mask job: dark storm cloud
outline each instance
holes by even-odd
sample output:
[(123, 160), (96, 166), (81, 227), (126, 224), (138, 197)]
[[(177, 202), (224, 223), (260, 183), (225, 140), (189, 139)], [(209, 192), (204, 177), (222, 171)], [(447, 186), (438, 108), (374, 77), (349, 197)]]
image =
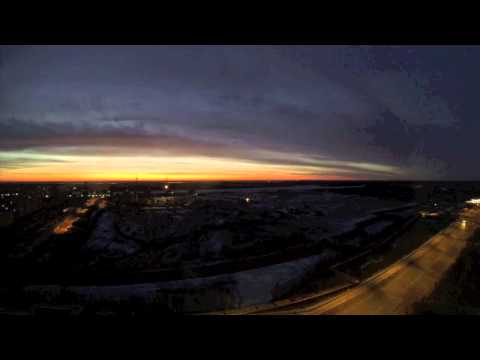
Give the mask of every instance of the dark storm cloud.
[(377, 121), (372, 125), (368, 126), (363, 130), (366, 134), (371, 135), (371, 141), (377, 146), (390, 153), (393, 158), (401, 163), (405, 159), (405, 155), (409, 154), (418, 141), (414, 133), (414, 129), (411, 129), (408, 124), (390, 111), (386, 110), (378, 115)]
[[(135, 147), (143, 153), (159, 148), (173, 153), (180, 154), (200, 153), (206, 155), (214, 155), (222, 145), (194, 140), (182, 137), (163, 134), (150, 134), (137, 125), (133, 127), (129, 125), (119, 127), (100, 121), (95, 126), (76, 128), (68, 123), (55, 124), (47, 123), (40, 125), (29, 121), (12, 118), (7, 120), (0, 120), (0, 150), (21, 150), (56, 147), (74, 147), (76, 152), (79, 152), (78, 148), (86, 147), (109, 148), (113, 150), (108, 155), (122, 155), (122, 148), (130, 154)], [(94, 149), (90, 154), (97, 153), (99, 149)], [(123, 122), (118, 120), (112, 120), (116, 122)]]
[[(480, 176), (480, 169), (474, 167), (475, 142), (480, 126), (476, 120), (476, 89), (480, 80), (480, 72), (476, 69), (480, 51), (477, 47), (438, 47), (218, 46), (163, 47), (85, 46), (70, 47), (0, 47), (0, 152), (36, 148), (73, 148), (80, 152), (102, 152), (112, 154), (143, 152), (151, 153), (164, 152), (238, 158), (282, 164), (322, 166), (340, 172), (361, 171), (350, 166), (355, 162), (380, 165), (364, 169), (363, 175), (431, 178), (450, 177), (474, 178)], [(302, 154), (303, 157), (291, 157), (287, 154)]]

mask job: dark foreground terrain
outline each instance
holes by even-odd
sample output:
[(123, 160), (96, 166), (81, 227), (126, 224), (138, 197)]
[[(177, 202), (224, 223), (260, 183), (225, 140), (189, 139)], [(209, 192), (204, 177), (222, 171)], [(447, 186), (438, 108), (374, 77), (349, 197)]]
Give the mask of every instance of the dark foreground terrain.
[[(476, 183), (300, 182), (270, 183), (223, 183), (137, 184), (55, 185), (53, 190), (47, 185), (4, 185), (3, 191), (11, 208), (41, 191), (38, 203), (30, 212), (25, 204), (22, 214), (1, 229), (3, 238), (0, 248), (1, 314), (128, 315), (207, 312), (263, 305), (290, 298), (356, 284), (387, 267), (419, 246), (457, 219), (467, 200), (480, 194), (480, 186)], [(478, 296), (473, 275), (473, 260), (466, 260), (478, 251), (472, 248), (448, 274), (432, 294), (437, 300), (426, 299), (424, 304), (462, 302), (465, 308), (475, 309)], [(458, 284), (457, 295), (451, 297), (448, 283)], [(16, 194), (12, 202), (10, 194)]]

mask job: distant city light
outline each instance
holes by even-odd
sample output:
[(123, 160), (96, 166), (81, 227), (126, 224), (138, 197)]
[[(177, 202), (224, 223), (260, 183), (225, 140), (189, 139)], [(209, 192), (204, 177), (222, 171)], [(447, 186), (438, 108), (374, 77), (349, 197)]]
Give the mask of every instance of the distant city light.
[(248, 204), (251, 200), (249, 197), (246, 197), (245, 200)]
[(165, 184), (167, 185), (164, 185), (164, 189), (167, 190), (169, 189), (169, 185)]
[(421, 211), (420, 214), (423, 217), (421, 218), (432, 217), (436, 217), (440, 216), (440, 213), (436, 212), (433, 212)]
[(480, 198), (475, 199), (474, 197), (473, 199), (466, 201), (466, 203), (478, 205), (480, 205)]

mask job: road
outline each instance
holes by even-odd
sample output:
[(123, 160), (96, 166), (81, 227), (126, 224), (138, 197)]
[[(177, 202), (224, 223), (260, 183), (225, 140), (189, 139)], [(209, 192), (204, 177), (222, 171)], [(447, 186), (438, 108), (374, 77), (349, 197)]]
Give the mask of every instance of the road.
[(407, 314), (412, 313), (414, 304), (431, 294), (436, 285), (455, 262), (476, 230), (480, 229), (480, 209), (463, 210), (460, 216), (460, 220), (453, 223), (448, 227), (434, 236), (424, 244), (408, 255), (354, 287), (327, 298), (312, 302), (308, 301), (267, 311), (257, 312), (257, 314), (283, 315), (296, 314), (308, 315), (333, 314), (355, 315), (360, 314), (370, 315)]
[[(96, 199), (89, 199), (85, 202), (84, 207), (80, 207), (75, 209), (74, 208), (75, 212), (70, 208), (63, 210), (68, 214), (54, 227), (53, 232), (56, 234), (64, 234), (69, 232), (73, 228), (73, 224), (79, 219), (81, 215), (85, 214), (88, 210), (88, 208), (98, 203), (99, 208), (106, 208), (106, 201), (95, 198)], [(74, 213), (77, 215), (72, 215)]]

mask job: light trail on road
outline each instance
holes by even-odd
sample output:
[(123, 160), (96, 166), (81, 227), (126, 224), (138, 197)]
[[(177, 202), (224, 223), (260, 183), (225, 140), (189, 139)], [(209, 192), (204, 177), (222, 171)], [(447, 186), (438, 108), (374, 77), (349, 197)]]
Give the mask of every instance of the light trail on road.
[[(106, 200), (94, 199), (88, 199), (84, 205), (86, 207), (80, 207), (75, 209), (75, 214), (79, 216), (72, 215), (68, 215), (58, 224), (53, 228), (53, 233), (58, 234), (65, 234), (69, 232), (73, 228), (73, 224), (78, 220), (79, 220), (81, 216), (87, 213), (88, 209), (98, 203), (99, 208), (105, 208), (107, 203)], [(69, 210), (70, 208), (63, 210)], [(71, 211), (66, 211), (69, 212)]]
[(79, 218), (80, 217), (74, 216), (68, 216), (62, 220), (54, 229), (53, 232), (56, 234), (63, 234), (67, 233), (72, 229), (73, 225)]

